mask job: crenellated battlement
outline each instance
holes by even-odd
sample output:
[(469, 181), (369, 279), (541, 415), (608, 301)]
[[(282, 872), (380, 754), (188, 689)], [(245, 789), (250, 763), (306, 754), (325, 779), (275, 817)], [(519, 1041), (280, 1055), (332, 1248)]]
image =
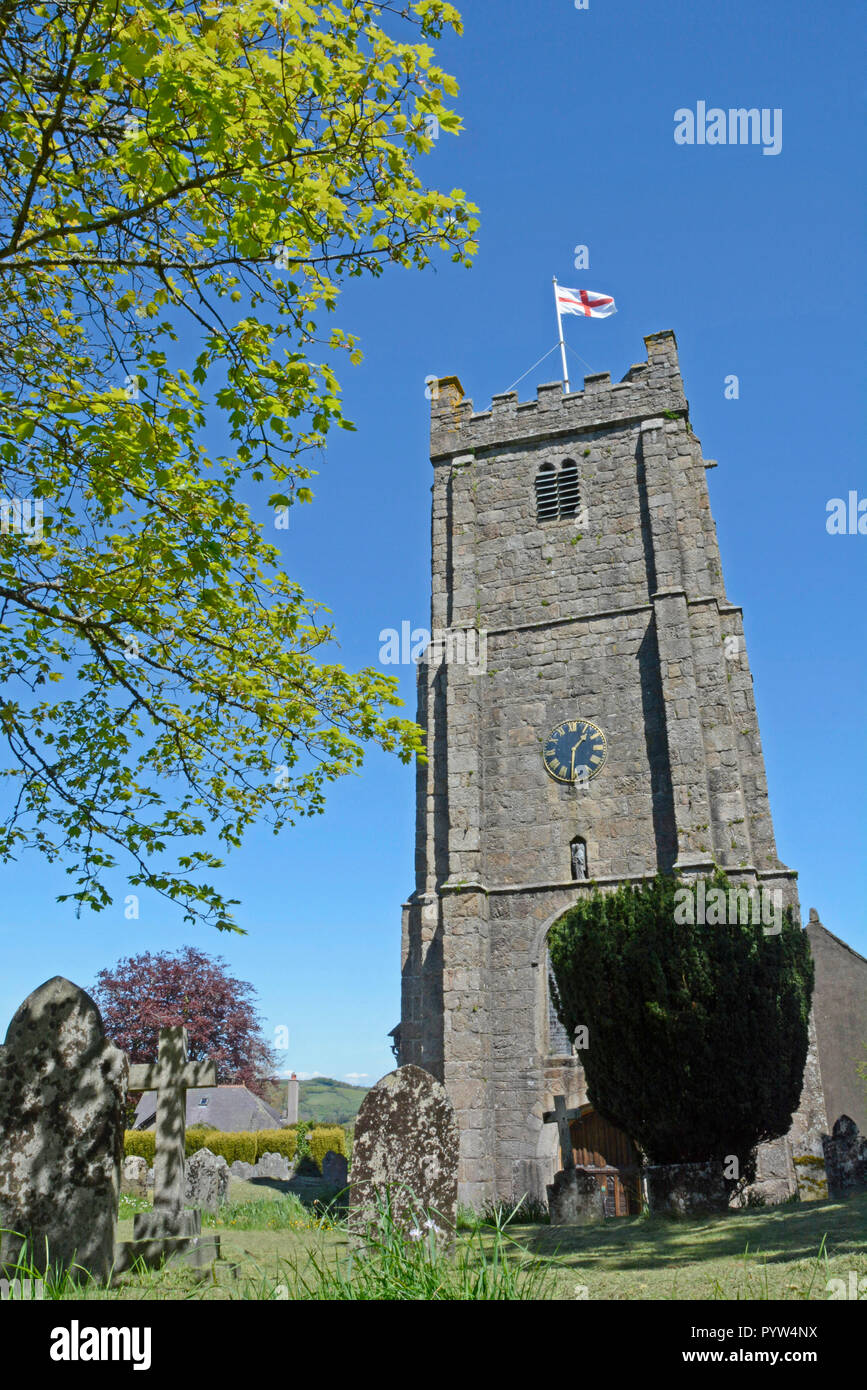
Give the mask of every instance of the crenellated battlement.
[(535, 400), (520, 402), (516, 391), (493, 395), (490, 409), (476, 413), (457, 376), (440, 377), (431, 402), (431, 459), (435, 461), (461, 453), (521, 440), (536, 440), (657, 416), (667, 410), (682, 413), (689, 411), (679, 368), (676, 339), (672, 330), (646, 336), (647, 361), (632, 365), (621, 381), (612, 384), (608, 371), (585, 376), (583, 391), (564, 394), (562, 381), (538, 385)]

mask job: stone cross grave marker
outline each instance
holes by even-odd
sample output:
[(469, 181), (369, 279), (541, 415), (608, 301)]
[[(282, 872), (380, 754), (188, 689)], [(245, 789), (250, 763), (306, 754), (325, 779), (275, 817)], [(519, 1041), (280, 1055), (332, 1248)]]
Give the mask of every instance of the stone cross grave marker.
[(556, 1123), (558, 1128), (562, 1167), (563, 1172), (568, 1172), (575, 1167), (570, 1124), (571, 1120), (580, 1118), (580, 1108), (567, 1109), (564, 1095), (555, 1095), (554, 1100), (554, 1111), (543, 1112), (543, 1123)]
[(552, 1225), (569, 1225), (602, 1220), (604, 1216), (604, 1202), (602, 1190), (592, 1175), (578, 1170), (575, 1164), (570, 1122), (581, 1117), (580, 1107), (567, 1109), (564, 1095), (555, 1095), (554, 1110), (543, 1113), (543, 1123), (557, 1123), (562, 1167), (555, 1175), (554, 1183), (547, 1187), (549, 1214)]
[(181, 1210), (184, 1203), (186, 1089), (216, 1086), (216, 1063), (210, 1060), (190, 1062), (187, 1057), (187, 1033), (183, 1025), (160, 1028), (157, 1062), (130, 1065), (129, 1090), (157, 1091), (156, 1140), (154, 1175), (154, 1210)]
[(117, 1272), (123, 1272), (140, 1259), (150, 1266), (173, 1256), (196, 1265), (206, 1264), (219, 1256), (219, 1237), (201, 1240), (201, 1210), (184, 1210), (185, 1176), (186, 1090), (216, 1085), (216, 1063), (210, 1060), (195, 1062), (188, 1061), (186, 1029), (181, 1025), (160, 1028), (157, 1061), (144, 1064), (132, 1064), (129, 1073), (129, 1089), (157, 1092), (153, 1210), (134, 1216), (133, 1240), (118, 1247)]
[(42, 984), (20, 1006), (10, 1024), (0, 1058), (0, 1265), (14, 1265), (25, 1239), (31, 1240), (30, 1258), (37, 1268), (84, 1270), (100, 1281), (107, 1279), (112, 1265), (120, 1181), (127, 1074), (127, 1055), (107, 1040), (99, 1009), (87, 993), (59, 975)]

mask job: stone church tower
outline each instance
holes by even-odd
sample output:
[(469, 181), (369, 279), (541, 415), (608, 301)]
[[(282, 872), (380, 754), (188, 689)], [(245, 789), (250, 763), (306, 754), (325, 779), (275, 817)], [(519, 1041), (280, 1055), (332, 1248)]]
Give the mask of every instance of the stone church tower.
[[(558, 1093), (573, 1108), (587, 1102), (582, 1068), (550, 1006), (546, 937), (555, 920), (595, 881), (601, 887), (651, 878), (660, 870), (706, 873), (719, 863), (735, 885), (781, 890), (783, 904), (797, 904), (796, 875), (777, 856), (741, 612), (725, 593), (702, 450), (691, 429), (673, 332), (646, 337), (647, 358), (614, 385), (606, 372), (585, 378), (583, 391), (564, 395), (562, 383), (541, 386), (534, 401), (519, 403), (515, 392), (493, 397), (492, 409), (476, 414), (455, 376), (440, 379), (432, 401), (432, 656), (419, 667), (419, 722), (426, 728), (428, 761), (417, 773), (416, 888), (404, 910), (400, 1062), (422, 1065), (446, 1084), (461, 1126), (461, 1199), (471, 1203), (543, 1195), (557, 1163), (557, 1126), (542, 1121)], [(807, 1127), (826, 1124), (817, 1074)]]

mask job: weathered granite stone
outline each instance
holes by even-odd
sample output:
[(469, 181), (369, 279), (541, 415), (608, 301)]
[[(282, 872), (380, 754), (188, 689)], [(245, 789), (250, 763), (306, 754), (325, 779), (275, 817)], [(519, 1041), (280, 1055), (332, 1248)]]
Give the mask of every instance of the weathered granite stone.
[(105, 1279), (111, 1269), (120, 1182), (127, 1079), (127, 1055), (106, 1040), (101, 1016), (93, 1000), (77, 986), (59, 976), (46, 982), (22, 1003), (11, 1022), (0, 1055), (0, 1225), (5, 1229), (0, 1244), (0, 1264), (15, 1263), (25, 1236), (31, 1239), (31, 1258), (38, 1269), (79, 1266), (98, 1279)]
[(269, 1178), (288, 1181), (293, 1173), (293, 1166), (285, 1155), (268, 1152), (260, 1156), (255, 1166), (255, 1177)]
[(322, 1163), (322, 1177), (324, 1182), (331, 1186), (341, 1189), (346, 1187), (348, 1179), (348, 1163), (345, 1156), (329, 1149), (324, 1156)]
[(227, 1199), (229, 1180), (229, 1168), (225, 1157), (214, 1155), (208, 1148), (202, 1148), (193, 1154), (186, 1162), (185, 1181), (185, 1202), (188, 1207), (217, 1212), (221, 1202)]
[(118, 1276), (128, 1272), (140, 1261), (148, 1268), (179, 1263), (197, 1268), (201, 1268), (220, 1258), (220, 1237), (211, 1234), (201, 1235), (201, 1210), (170, 1210), (164, 1209), (137, 1214), (134, 1218), (134, 1239), (118, 1245), (114, 1273)]
[(124, 1158), (122, 1166), (120, 1192), (124, 1194), (144, 1197), (147, 1193), (149, 1169), (146, 1160), (139, 1156), (129, 1155)]
[(834, 1199), (843, 1199), (857, 1192), (867, 1191), (867, 1137), (861, 1136), (855, 1123), (848, 1115), (842, 1115), (836, 1120), (830, 1136), (822, 1135), (829, 1196)]
[(134, 1238), (142, 1240), (152, 1240), (165, 1236), (171, 1239), (195, 1236), (201, 1234), (201, 1209), (179, 1209), (177, 1210), (154, 1210), (136, 1214), (134, 1218)]
[[(691, 425), (673, 332), (646, 337), (646, 357), (617, 382), (597, 373), (567, 392), (560, 381), (542, 386), (529, 401), (508, 392), (477, 410), (456, 377), (443, 377), (431, 397), (432, 518), (432, 632), (486, 634), (486, 666), (426, 656), (418, 664), (418, 720), (426, 732), (427, 760), (417, 779), (415, 879), (403, 918), (400, 1062), (421, 1066), (445, 1082), (460, 1123), (460, 1199), (477, 1206), (526, 1190), (543, 1195), (557, 1168), (556, 1137), (539, 1131), (555, 1095), (567, 1096), (570, 1108), (587, 1102), (584, 1072), (549, 1006), (547, 936), (554, 922), (597, 884), (604, 890), (674, 870), (724, 868), (736, 887), (780, 890), (783, 905), (797, 906), (796, 874), (777, 857), (742, 611), (726, 594), (701, 445)], [(556, 782), (544, 769), (540, 747), (549, 729), (580, 717), (598, 724), (609, 736), (609, 757), (589, 782)], [(561, 481), (567, 465), (578, 474), (578, 499), (554, 516), (537, 513), (537, 483), (549, 469)], [(814, 1094), (819, 1071), (805, 1077), (802, 1153), (826, 1124)]]
[(121, 1243), (117, 1248), (114, 1275), (118, 1276), (130, 1272), (140, 1261), (147, 1268), (181, 1264), (195, 1268), (204, 1268), (220, 1258), (220, 1237), (212, 1235), (190, 1237), (180, 1237), (170, 1240), (161, 1235), (150, 1240), (138, 1239)]
[(183, 1218), (201, 1214), (182, 1210), (186, 1193), (185, 1172), (186, 1090), (216, 1085), (216, 1064), (211, 1060), (189, 1061), (186, 1028), (174, 1025), (160, 1028), (157, 1061), (130, 1066), (129, 1085), (134, 1090), (153, 1090), (157, 1092), (156, 1139), (152, 1212), (135, 1215), (133, 1226), (134, 1241), (119, 1245), (115, 1259), (116, 1272), (125, 1270), (138, 1260), (153, 1264), (181, 1260), (196, 1264), (209, 1261), (212, 1248), (219, 1254), (219, 1237), (208, 1237), (205, 1243), (188, 1235), (189, 1222)]
[(384, 1076), (364, 1098), (357, 1117), (353, 1147), (350, 1203), (359, 1225), (375, 1218), (379, 1203), (387, 1201), (398, 1226), (418, 1225), (428, 1215), (444, 1230), (454, 1230), (456, 1220), (457, 1192), (458, 1132), (453, 1107), (444, 1087), (420, 1067), (406, 1066)]
[(157, 1095), (154, 1174), (154, 1209), (175, 1209), (183, 1206), (184, 1189), (186, 1113), (186, 1089), (216, 1086), (216, 1064), (209, 1060), (189, 1061), (187, 1032), (183, 1025), (160, 1027), (157, 1061), (130, 1066), (129, 1083), (132, 1090), (155, 1090)]
[(792, 1143), (787, 1135), (775, 1140), (766, 1142), (758, 1146), (755, 1152), (755, 1170), (752, 1180), (739, 1185), (731, 1195), (729, 1204), (733, 1207), (742, 1207), (752, 1205), (775, 1205), (785, 1202), (799, 1191), (793, 1157)]
[(249, 1180), (257, 1176), (256, 1165), (240, 1160), (235, 1160), (231, 1165), (229, 1171), (231, 1178), (238, 1180)]
[(644, 1169), (648, 1202), (651, 1212), (690, 1216), (724, 1211), (728, 1208), (732, 1185), (724, 1176), (724, 1165), (716, 1160), (705, 1163), (650, 1165)]
[(580, 1225), (604, 1220), (604, 1199), (602, 1189), (594, 1177), (578, 1168), (557, 1171), (553, 1182), (547, 1189), (551, 1225)]

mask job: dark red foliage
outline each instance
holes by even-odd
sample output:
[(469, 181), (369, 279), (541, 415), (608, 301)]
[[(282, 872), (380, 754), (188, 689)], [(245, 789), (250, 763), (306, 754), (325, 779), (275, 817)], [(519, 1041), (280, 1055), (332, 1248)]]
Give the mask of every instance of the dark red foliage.
[(254, 1004), (255, 991), (251, 985), (227, 975), (223, 958), (211, 957), (191, 946), (177, 952), (148, 953), (121, 959), (115, 967), (98, 972), (94, 997), (103, 1015), (107, 1036), (128, 1053), (132, 1062), (149, 1062), (157, 1057), (159, 1027), (182, 1024), (188, 1031), (190, 1060), (215, 1059), (219, 1084), (243, 1083), (260, 1095), (263, 1079), (271, 1076), (275, 1058), (261, 1034), (261, 1022)]

